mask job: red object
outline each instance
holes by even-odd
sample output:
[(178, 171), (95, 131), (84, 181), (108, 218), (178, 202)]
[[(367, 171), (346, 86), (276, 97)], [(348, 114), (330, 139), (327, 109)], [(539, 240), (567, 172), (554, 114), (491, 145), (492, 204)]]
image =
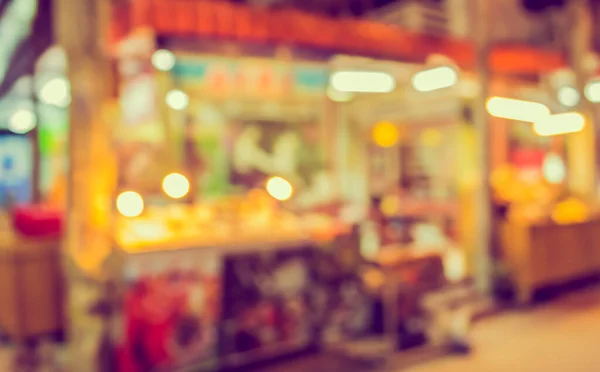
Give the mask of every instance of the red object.
[[(474, 44), (464, 40), (429, 36), (416, 33), (394, 26), (377, 24), (376, 22), (352, 19), (334, 20), (294, 10), (286, 10), (254, 11), (246, 6), (213, 1), (153, 0), (152, 6), (148, 6), (148, 1), (137, 1), (133, 3), (132, 21), (127, 23), (125, 19), (113, 19), (113, 27), (121, 29), (127, 26), (117, 24), (122, 23), (141, 26), (150, 25), (158, 35), (173, 36), (185, 36), (178, 25), (179, 19), (178, 13), (183, 11), (200, 13), (201, 19), (210, 19), (210, 22), (197, 22), (196, 27), (196, 35), (204, 37), (215, 37), (225, 39), (239, 38), (243, 41), (249, 41), (311, 46), (351, 54), (367, 54), (383, 58), (413, 61), (424, 61), (433, 53), (443, 54), (451, 58), (461, 67), (467, 69), (474, 69), (476, 56)], [(563, 53), (521, 45), (498, 45), (490, 53), (489, 62), (491, 70), (496, 73), (532, 73), (537, 74), (565, 67), (567, 63)]]
[(535, 168), (536, 169), (541, 169), (544, 161), (545, 153), (544, 151), (535, 149), (520, 149), (512, 152), (511, 157), (511, 162), (516, 168), (523, 169)]
[(58, 236), (62, 231), (64, 215), (64, 210), (53, 207), (36, 205), (31, 206), (22, 206), (14, 208), (12, 215), (14, 229), (22, 235), (30, 237), (47, 237)]

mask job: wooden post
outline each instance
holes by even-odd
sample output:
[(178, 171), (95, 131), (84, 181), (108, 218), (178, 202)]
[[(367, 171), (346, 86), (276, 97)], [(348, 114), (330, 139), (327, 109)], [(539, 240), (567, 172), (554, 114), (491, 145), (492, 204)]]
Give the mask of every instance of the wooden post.
[(477, 50), (476, 69), (479, 81), (479, 94), (475, 100), (473, 116), (476, 134), (477, 149), (476, 154), (479, 172), (478, 183), (478, 189), (475, 196), (476, 200), (476, 208), (474, 226), (476, 230), (476, 244), (471, 260), (474, 270), (474, 276), (478, 289), (485, 293), (489, 291), (491, 286), (492, 269), (490, 260), (491, 256), (492, 226), (492, 216), (490, 186), (490, 131), (486, 103), (488, 97), (489, 69), (488, 59), (490, 46), (489, 33), (489, 25), (491, 20), (489, 16), (490, 0), (477, 0), (476, 5), (475, 30)]
[[(567, 153), (568, 185), (571, 192), (589, 201), (595, 200), (596, 188), (595, 137), (595, 126), (592, 105), (583, 98), (580, 110), (586, 119), (586, 125), (584, 131), (567, 136)], [(570, 60), (576, 79), (577, 88), (582, 92), (592, 73), (586, 66), (586, 60), (590, 54), (592, 34), (592, 15), (588, 0), (570, 0), (568, 9), (572, 27), (567, 42), (570, 54)]]
[(110, 149), (110, 123), (106, 119), (105, 105), (109, 102), (113, 77), (108, 56), (103, 46), (108, 21), (110, 2), (97, 0), (55, 0), (54, 5), (54, 25), (56, 41), (66, 52), (72, 99), (70, 110), (69, 160), (70, 164), (66, 217), (66, 233), (63, 250), (66, 272), (68, 279), (69, 300), (66, 312), (70, 325), (68, 331), (70, 345), (68, 367), (72, 371), (99, 371), (98, 354), (103, 333), (103, 319), (92, 316), (90, 311), (102, 297), (102, 283), (105, 278), (104, 265), (110, 253), (110, 220), (115, 168)]

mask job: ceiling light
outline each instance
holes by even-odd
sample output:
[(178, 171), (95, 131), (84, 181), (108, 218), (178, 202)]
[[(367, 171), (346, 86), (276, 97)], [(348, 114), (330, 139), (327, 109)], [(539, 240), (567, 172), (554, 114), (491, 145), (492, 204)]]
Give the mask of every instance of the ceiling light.
[(528, 122), (535, 122), (544, 118), (550, 116), (550, 109), (545, 105), (540, 103), (515, 99), (500, 97), (493, 97), (488, 100), (486, 106), (489, 114), (493, 116), (512, 120)]
[(534, 122), (533, 129), (535, 133), (541, 136), (550, 136), (574, 133), (583, 130), (585, 123), (584, 117), (580, 113), (572, 112), (571, 113), (567, 113), (552, 115)]
[(458, 81), (458, 74), (455, 68), (447, 66), (442, 66), (418, 72), (413, 75), (411, 82), (414, 89), (420, 92), (428, 92), (450, 87), (455, 85)]
[(11, 132), (19, 134), (24, 134), (34, 129), (37, 123), (37, 118), (34, 112), (30, 110), (24, 109), (19, 109), (13, 113), (9, 119), (8, 128)]
[(573, 87), (569, 86), (562, 86), (557, 93), (557, 98), (561, 105), (568, 107), (573, 107), (577, 106), (580, 102), (580, 94), (578, 90)]
[(390, 74), (382, 72), (356, 71), (340, 71), (333, 73), (330, 79), (331, 87), (340, 92), (369, 93), (387, 93), (393, 91), (396, 86), (395, 80)]

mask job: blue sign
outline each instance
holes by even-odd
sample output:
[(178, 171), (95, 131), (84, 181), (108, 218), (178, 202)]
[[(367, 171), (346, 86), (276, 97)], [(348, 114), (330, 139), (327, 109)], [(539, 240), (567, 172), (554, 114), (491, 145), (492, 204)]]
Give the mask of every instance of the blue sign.
[(0, 135), (0, 208), (16, 204), (22, 204), (31, 202), (32, 196), (32, 184), (33, 160), (31, 142), (27, 137), (14, 135)]

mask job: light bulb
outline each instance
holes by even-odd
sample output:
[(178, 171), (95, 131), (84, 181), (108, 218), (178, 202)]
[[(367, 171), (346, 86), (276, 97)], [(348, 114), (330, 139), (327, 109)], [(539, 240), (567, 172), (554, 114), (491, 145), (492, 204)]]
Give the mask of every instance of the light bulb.
[(66, 78), (62, 77), (56, 77), (46, 82), (38, 92), (38, 97), (41, 102), (45, 104), (52, 105), (64, 108), (68, 106), (71, 102), (71, 88), (69, 82)]
[(380, 122), (375, 125), (372, 132), (373, 141), (380, 147), (388, 148), (394, 146), (398, 142), (399, 138), (399, 133), (398, 129), (394, 123), (388, 122)]
[(570, 86), (563, 86), (558, 90), (557, 95), (558, 100), (561, 105), (568, 107), (573, 107), (577, 106), (580, 102), (580, 93), (574, 88)]
[(167, 93), (166, 98), (166, 102), (169, 107), (175, 110), (183, 110), (187, 108), (189, 104), (189, 99), (188, 95), (184, 92), (180, 90), (172, 90)]
[(122, 193), (118, 196), (116, 201), (117, 209), (122, 216), (129, 217), (136, 217), (142, 214), (144, 207), (144, 201), (141, 195), (136, 192), (132, 191), (127, 191)]
[(393, 91), (396, 86), (395, 78), (389, 74), (384, 72), (366, 71), (339, 71), (332, 74), (330, 79), (330, 83), (333, 88), (339, 92), (372, 93), (387, 93)]
[(455, 68), (447, 66), (441, 66), (435, 68), (418, 72), (413, 75), (411, 82), (414, 89), (420, 92), (428, 92), (450, 87), (455, 85), (458, 81), (458, 74)]
[(154, 52), (152, 56), (152, 63), (154, 67), (158, 70), (163, 71), (169, 71), (175, 66), (176, 60), (175, 55), (171, 52), (167, 50), (162, 49)]
[(162, 184), (163, 190), (166, 194), (172, 198), (177, 199), (182, 198), (187, 195), (190, 190), (190, 184), (187, 178), (181, 174), (177, 173), (171, 173), (164, 178)]
[(500, 97), (492, 97), (487, 102), (486, 106), (489, 114), (493, 116), (513, 120), (527, 122), (534, 122), (550, 116), (550, 109), (545, 105), (540, 103), (515, 99)]
[(8, 128), (11, 132), (19, 134), (24, 134), (34, 129), (37, 123), (37, 118), (34, 112), (30, 110), (24, 109), (19, 109), (12, 114), (9, 120), (8, 124)]
[(268, 193), (274, 198), (280, 201), (284, 201), (290, 199), (293, 193), (293, 188), (291, 184), (286, 180), (280, 177), (272, 177), (267, 181), (266, 188)]

